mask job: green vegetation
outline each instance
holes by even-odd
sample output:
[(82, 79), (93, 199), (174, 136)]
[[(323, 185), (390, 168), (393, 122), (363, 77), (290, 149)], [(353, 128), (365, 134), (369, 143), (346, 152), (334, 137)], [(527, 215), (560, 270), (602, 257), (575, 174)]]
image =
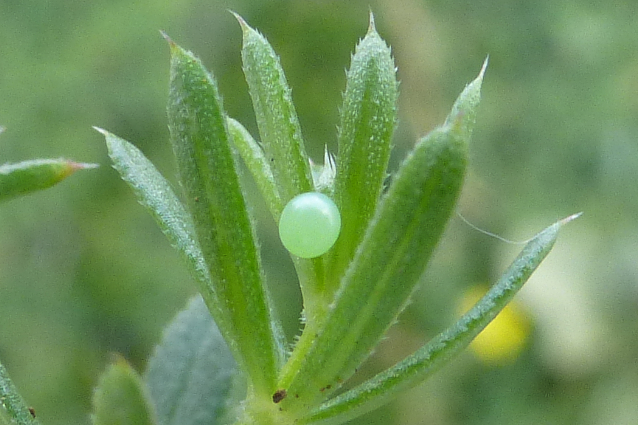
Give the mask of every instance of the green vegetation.
[[(83, 164), (61, 159), (57, 160), (40, 159), (0, 165), (0, 202), (5, 201), (37, 191), (51, 187), (58, 183), (78, 170), (88, 168), (95, 168), (97, 164)], [(0, 413), (0, 420), (4, 423), (9, 420), (18, 424), (36, 424), (34, 409), (28, 406), (18, 392), (10, 378), (4, 366), (0, 363), (0, 405), (2, 409)], [(0, 133), (4, 132), (4, 128), (0, 127)]]
[[(285, 341), (270, 299), (234, 151), (233, 141), (215, 78), (206, 70), (200, 60), (165, 36), (172, 50), (168, 112), (170, 134), (186, 206), (181, 203), (161, 174), (132, 144), (104, 130), (109, 152), (116, 168), (189, 264), (203, 299), (218, 328), (209, 325), (207, 330), (225, 341), (237, 364), (234, 374), (245, 380), (246, 399), (242, 402), (230, 388), (232, 380), (211, 391), (216, 404), (197, 396), (211, 393), (210, 383), (191, 378), (202, 372), (200, 360), (185, 364), (183, 359), (153, 361), (148, 373), (150, 400), (140, 396), (122, 397), (129, 387), (143, 395), (145, 386), (130, 375), (109, 370), (97, 388), (95, 423), (134, 423), (141, 415), (148, 424), (167, 397), (154, 401), (152, 394), (165, 392), (153, 386), (174, 387), (170, 403), (187, 403), (194, 409), (172, 409), (168, 423), (197, 423), (201, 412), (214, 423), (260, 424), (343, 423), (383, 405), (400, 391), (415, 386), (464, 349), (513, 297), (552, 248), (560, 226), (574, 217), (559, 222), (533, 238), (495, 286), (456, 324), (393, 367), (334, 397), (371, 353), (404, 308), (452, 214), (464, 179), (470, 140), (487, 60), (477, 79), (467, 86), (455, 103), (445, 123), (420, 140), (399, 169), (385, 193), (381, 196), (396, 119), (396, 71), (388, 48), (378, 34), (371, 16), (369, 31), (357, 46), (348, 74), (335, 167), (327, 153), (324, 167), (315, 166), (318, 175), (335, 176), (314, 182), (290, 91), (277, 55), (265, 38), (237, 16), (243, 31), (243, 66), (256, 114), (262, 144), (258, 144), (233, 120), (240, 138), (238, 150), (266, 200), (279, 227), (294, 233), (313, 232), (317, 217), (289, 220), (289, 203), (320, 189), (335, 198), (336, 206), (347, 217), (335, 248), (315, 237), (318, 247), (290, 245), (304, 300), (303, 328), (295, 341)], [(193, 336), (188, 343), (185, 339), (165, 339), (161, 350), (207, 355)], [(207, 359), (213, 371), (222, 371), (218, 361), (226, 362), (227, 355)], [(103, 408), (126, 398), (126, 410)]]
[(81, 169), (90, 168), (94, 168), (96, 164), (81, 164), (66, 160), (31, 160), (18, 163), (0, 165), (0, 201), (3, 201), (33, 192), (51, 187), (69, 176), (74, 172)]
[[(638, 383), (635, 336), (635, 203), (636, 135), (635, 52), (634, 3), (622, 0), (602, 5), (543, 1), (521, 4), (495, 0), (480, 3), (464, 1), (278, 2), (99, 2), (69, 6), (63, 2), (35, 8), (32, 2), (7, 2), (0, 6), (0, 31), (3, 41), (0, 70), (0, 122), (9, 128), (0, 138), (0, 159), (13, 164), (24, 159), (61, 156), (99, 163), (103, 166), (37, 194), (0, 204), (0, 356), (19, 390), (44, 424), (88, 423), (92, 392), (113, 351), (121, 354), (138, 371), (150, 370), (146, 360), (162, 337), (161, 330), (196, 291), (181, 260), (111, 167), (102, 139), (90, 127), (95, 124), (132, 141), (161, 171), (172, 189), (179, 193), (166, 122), (167, 48), (156, 30), (161, 29), (198, 54), (217, 78), (225, 111), (244, 126), (227, 125), (235, 143), (237, 131), (259, 134), (241, 68), (240, 29), (224, 10), (231, 7), (266, 36), (281, 58), (292, 93), (307, 154), (321, 164), (326, 143), (330, 152), (338, 153), (335, 131), (352, 46), (365, 33), (367, 11), (373, 9), (379, 34), (391, 45), (400, 83), (398, 118), (388, 170), (393, 176), (419, 136), (440, 125), (463, 84), (473, 78), (486, 54), (491, 55), (478, 118), (469, 152), (469, 167), (457, 209), (473, 223), (513, 240), (527, 239), (538, 229), (571, 212), (585, 210), (585, 217), (562, 234), (552, 253), (515, 301), (528, 326), (517, 358), (489, 364), (469, 350), (428, 381), (353, 423), (435, 423), (479, 425), (498, 423), (622, 423), (635, 416)], [(354, 386), (395, 364), (458, 319), (461, 300), (476, 287), (493, 284), (521, 248), (490, 239), (452, 218), (409, 305), (349, 385)], [(294, 266), (279, 241), (269, 198), (243, 165), (238, 168), (258, 239), (268, 291), (288, 342), (298, 333), (301, 298)]]

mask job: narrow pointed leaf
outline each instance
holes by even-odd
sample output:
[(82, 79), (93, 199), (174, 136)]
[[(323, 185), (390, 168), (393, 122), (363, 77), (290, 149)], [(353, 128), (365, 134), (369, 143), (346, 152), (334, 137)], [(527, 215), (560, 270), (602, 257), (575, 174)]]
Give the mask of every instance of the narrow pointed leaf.
[(110, 366), (102, 376), (95, 391), (93, 399), (94, 412), (92, 417), (94, 425), (156, 425), (154, 412), (146, 391), (146, 387), (140, 377), (123, 358), (119, 358), (116, 362)]
[[(38, 425), (39, 421), (35, 419), (34, 415), (19, 393), (18, 392), (3, 365), (0, 362), (0, 409), (11, 419), (11, 423), (19, 425)], [(3, 414), (0, 411), (0, 416)]]
[(0, 165), (0, 201), (4, 201), (19, 196), (51, 187), (60, 182), (78, 170), (97, 167), (97, 164), (84, 164), (62, 159), (39, 159), (10, 164)]
[[(265, 155), (270, 164), (282, 207), (296, 195), (313, 190), (313, 181), (308, 158), (305, 149), (300, 126), (292, 100), (292, 95), (278, 57), (269, 43), (262, 35), (253, 29), (239, 16), (235, 15), (241, 26), (243, 34), (242, 60), (244, 73), (249, 89)], [(304, 308), (307, 320), (312, 322), (325, 303), (320, 299), (323, 292), (325, 275), (323, 258), (303, 259), (292, 256), (298, 276), (304, 300)]]
[(231, 353), (210, 315), (202, 299), (198, 297), (190, 302), (186, 309), (181, 312), (166, 329), (162, 340), (149, 361), (145, 377), (151, 398), (156, 407), (158, 422), (162, 425), (203, 425), (220, 424), (225, 415), (232, 416), (233, 410), (239, 408), (241, 399), (236, 398), (235, 386), (242, 378)]
[(241, 123), (231, 118), (228, 118), (228, 128), (233, 140), (233, 143), (256, 182), (258, 187), (268, 206), (275, 221), (278, 222), (283, 206), (274, 179), (270, 165), (264, 153), (263, 149), (254, 139)]
[(542, 231), (527, 244), (498, 281), (478, 303), (452, 326), (440, 334), (412, 355), (386, 371), (381, 373), (353, 389), (325, 403), (299, 423), (326, 424), (337, 425), (375, 409), (388, 402), (402, 391), (420, 384), (467, 347), (471, 342), (496, 316), (511, 300), (551, 250), (562, 226), (580, 215), (576, 214), (560, 221)]
[(210, 281), (204, 259), (196, 239), (191, 217), (175, 194), (168, 182), (140, 150), (130, 143), (113, 134), (101, 129), (97, 129), (105, 136), (108, 152), (114, 167), (123, 179), (131, 188), (139, 203), (149, 211), (171, 243), (188, 261), (190, 266), (199, 280)]
[(309, 164), (298, 119), (292, 100), (291, 91), (288, 85), (278, 57), (266, 39), (259, 33), (253, 29), (240, 17), (236, 15), (243, 32), (242, 62), (244, 72), (249, 89), (262, 142), (267, 158), (271, 163), (271, 167), (281, 200), (284, 204), (298, 194), (312, 190), (312, 181)]
[(171, 51), (171, 80), (168, 110), (171, 139), (188, 208), (193, 219), (198, 241), (207, 264), (215, 291), (231, 328), (227, 340), (235, 344), (240, 356), (237, 361), (250, 377), (256, 391), (269, 393), (274, 390), (275, 378), (282, 353), (276, 340), (277, 326), (273, 318), (263, 281), (260, 260), (255, 241), (254, 230), (246, 209), (246, 203), (240, 185), (224, 114), (215, 81), (197, 58), (170, 41)]
[(329, 255), (331, 261), (329, 271), (333, 286), (339, 284), (338, 279), (351, 260), (357, 247), (374, 212), (381, 193), (391, 149), (391, 141), (395, 127), (398, 89), (395, 66), (389, 48), (376, 32), (371, 16), (370, 26), (367, 34), (357, 46), (347, 77), (347, 83), (342, 107), (338, 141), (337, 172), (335, 182), (335, 200), (341, 212), (342, 220), (342, 229), (339, 239)]
[(457, 120), (460, 124), (460, 130), (466, 138), (470, 138), (474, 127), (479, 101), (480, 103), (480, 90), (484, 76), (488, 63), (488, 58), (486, 58), (478, 75), (475, 79), (466, 86), (455, 102), (450, 113), (447, 118), (445, 124), (452, 125)]
[(202, 253), (196, 238), (194, 227), (191, 217), (176, 195), (168, 182), (145, 156), (142, 152), (130, 143), (107, 131), (95, 128), (105, 136), (109, 154), (116, 169), (124, 180), (131, 188), (139, 203), (149, 211), (173, 247), (178, 250), (185, 260), (189, 270), (219, 327), (230, 333), (230, 323), (222, 309), (213, 285)]

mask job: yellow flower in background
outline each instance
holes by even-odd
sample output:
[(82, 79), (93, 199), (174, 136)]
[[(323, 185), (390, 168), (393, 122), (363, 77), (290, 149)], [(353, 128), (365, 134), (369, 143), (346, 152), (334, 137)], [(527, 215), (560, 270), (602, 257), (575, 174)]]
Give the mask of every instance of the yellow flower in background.
[[(488, 364), (495, 365), (510, 363), (518, 357), (524, 348), (531, 329), (530, 320), (518, 303), (514, 300), (507, 305), (501, 312), (475, 339), (470, 345), (470, 349), (479, 359)], [(483, 285), (477, 285), (467, 290), (461, 299), (459, 305), (459, 313), (463, 314), (472, 308), (477, 301), (487, 292), (488, 288)]]

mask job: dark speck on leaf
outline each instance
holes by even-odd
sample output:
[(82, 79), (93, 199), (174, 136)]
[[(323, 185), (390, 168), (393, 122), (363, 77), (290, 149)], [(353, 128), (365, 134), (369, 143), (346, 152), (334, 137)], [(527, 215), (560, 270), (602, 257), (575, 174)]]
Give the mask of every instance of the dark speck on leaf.
[(275, 404), (281, 402), (287, 395), (287, 393), (285, 389), (281, 389), (279, 390), (278, 390), (273, 394), (272, 399)]

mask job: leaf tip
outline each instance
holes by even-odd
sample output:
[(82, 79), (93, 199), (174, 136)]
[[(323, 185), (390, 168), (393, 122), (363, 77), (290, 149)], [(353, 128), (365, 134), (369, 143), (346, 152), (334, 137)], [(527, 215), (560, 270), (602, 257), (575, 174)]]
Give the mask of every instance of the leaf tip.
[(101, 165), (100, 164), (94, 163), (81, 163), (70, 161), (69, 160), (68, 165), (71, 167), (72, 171), (82, 170), (83, 169), (93, 169), (97, 168)]
[(485, 59), (483, 63), (482, 67), (479, 73), (478, 77), (481, 81), (483, 79), (485, 72), (489, 62), (489, 54), (488, 54)]
[(159, 31), (162, 37), (166, 40), (169, 45), (169, 47), (171, 50), (172, 51), (177, 48), (177, 44), (171, 39), (165, 31), (161, 30)]
[(368, 33), (371, 33), (376, 32), (376, 27), (375, 22), (374, 15), (371, 8), (369, 10), (369, 22)]
[(110, 133), (107, 131), (97, 126), (92, 126), (93, 129), (105, 136), (109, 135)]
[(245, 33), (251, 29), (250, 27), (244, 19), (237, 13), (231, 10), (227, 11), (232, 14), (235, 17), (239, 24), (243, 32)]
[(583, 215), (583, 212), (579, 212), (574, 214), (573, 214), (559, 221), (559, 223), (561, 226), (566, 224), (578, 218)]
[(127, 361), (123, 355), (121, 353), (117, 352), (113, 352), (109, 353), (109, 364), (113, 366), (127, 366), (129, 365)]

